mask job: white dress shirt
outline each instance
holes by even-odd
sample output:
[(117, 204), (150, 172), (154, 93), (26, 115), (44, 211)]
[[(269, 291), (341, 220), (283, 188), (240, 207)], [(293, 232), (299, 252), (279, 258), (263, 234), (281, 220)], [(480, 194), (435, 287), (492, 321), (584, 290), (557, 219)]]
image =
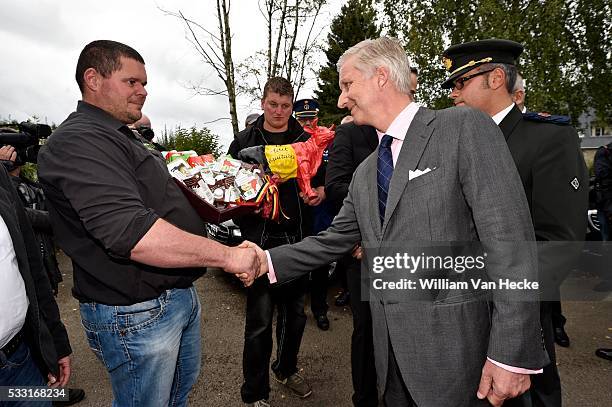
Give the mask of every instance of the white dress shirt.
[(492, 117), (493, 120), (498, 126), (514, 107), (515, 105), (513, 102), (511, 105), (499, 112), (493, 116)]
[(28, 300), (23, 279), (19, 271), (16, 255), (9, 231), (3, 218), (0, 215), (0, 348), (4, 347), (22, 328), (25, 322), (28, 305)]

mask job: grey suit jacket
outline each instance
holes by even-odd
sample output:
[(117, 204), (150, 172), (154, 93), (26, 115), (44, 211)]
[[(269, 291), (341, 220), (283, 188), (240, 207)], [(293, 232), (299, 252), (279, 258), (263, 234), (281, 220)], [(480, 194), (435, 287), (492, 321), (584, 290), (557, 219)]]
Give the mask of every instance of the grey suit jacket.
[[(355, 173), (342, 208), (329, 229), (294, 245), (269, 250), (278, 281), (282, 283), (339, 258), (359, 242), (371, 252), (390, 243), (407, 242), (457, 242), (480, 241), (486, 246), (496, 242), (529, 242), (534, 240), (532, 224), (520, 179), (502, 134), (493, 121), (483, 113), (469, 108), (454, 108), (438, 111), (420, 108), (407, 133), (391, 180), (384, 223), (380, 226), (377, 198), (377, 152), (365, 160)], [(386, 382), (389, 346), (393, 346), (394, 353), (405, 384), (419, 407), (487, 405), (475, 398), (482, 367), (487, 357), (508, 365), (537, 370), (548, 362), (542, 343), (538, 304), (494, 298), (485, 302), (478, 291), (450, 290), (430, 301), (410, 301), (411, 291), (403, 291), (404, 301), (377, 293), (370, 294), (378, 382), (383, 386)], [(535, 277), (537, 262), (536, 246), (522, 244), (523, 250), (519, 253), (512, 246), (501, 255), (489, 256), (486, 273), (493, 279), (505, 276)], [(435, 168), (435, 170), (409, 181), (409, 170)]]

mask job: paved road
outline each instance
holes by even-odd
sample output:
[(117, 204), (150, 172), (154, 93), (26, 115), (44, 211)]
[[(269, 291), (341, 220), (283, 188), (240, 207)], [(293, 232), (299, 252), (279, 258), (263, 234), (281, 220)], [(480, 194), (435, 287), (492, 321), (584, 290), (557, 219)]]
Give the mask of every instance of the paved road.
[[(202, 327), (203, 349), (202, 372), (190, 398), (190, 404), (194, 406), (241, 406), (239, 390), (242, 379), (241, 361), (243, 341), (245, 297), (243, 290), (219, 270), (212, 270), (196, 283), (202, 303)], [(563, 380), (565, 407), (603, 407), (612, 406), (612, 363), (595, 357), (594, 350), (598, 347), (612, 347), (612, 301), (602, 302), (578, 302), (564, 303), (564, 311), (568, 321), (566, 326), (572, 341), (570, 349), (558, 348), (558, 364)], [(273, 382), (270, 402), (276, 407), (295, 406), (338, 407), (351, 406), (350, 364), (348, 350), (350, 345), (351, 319), (350, 309), (330, 306), (331, 329), (325, 332), (318, 330), (309, 312), (299, 360), (303, 375), (313, 386), (313, 395), (307, 399), (299, 400)], [(72, 275), (71, 268), (66, 258), (62, 255), (59, 262), (65, 276), (58, 300), (63, 319), (67, 327), (73, 348), (73, 372), (71, 386), (85, 388), (88, 397), (78, 406), (105, 406), (111, 404), (112, 395), (107, 374), (88, 347), (80, 324), (77, 301), (71, 297)], [(330, 303), (338, 289), (330, 288)]]

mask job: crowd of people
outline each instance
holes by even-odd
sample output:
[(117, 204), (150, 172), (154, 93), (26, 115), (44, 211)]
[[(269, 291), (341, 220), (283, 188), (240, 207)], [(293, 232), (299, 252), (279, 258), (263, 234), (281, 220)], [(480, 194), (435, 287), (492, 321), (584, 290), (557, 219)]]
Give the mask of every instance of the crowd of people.
[[(242, 401), (249, 406), (269, 407), (271, 377), (303, 399), (314, 391), (297, 365), (306, 320), (305, 297), (310, 290), (312, 313), (320, 330), (329, 330), (327, 295), (330, 266), (344, 283), (337, 305), (350, 304), (353, 320), (351, 347), (352, 404), (362, 406), (561, 406), (561, 383), (556, 364), (555, 343), (569, 347), (556, 285), (545, 301), (511, 301), (502, 297), (486, 297), (478, 290), (442, 290), (427, 301), (413, 299), (410, 292), (373, 291), (367, 286), (368, 258), (399, 242), (479, 242), (491, 251), (486, 274), (493, 278), (556, 276), (547, 280), (563, 281), (581, 252), (572, 244), (560, 252), (536, 248), (535, 242), (574, 242), (584, 240), (589, 178), (576, 131), (566, 123), (526, 113), (524, 81), (516, 68), (523, 46), (509, 40), (484, 40), (454, 45), (441, 53), (449, 76), (440, 86), (448, 90), (456, 107), (434, 111), (416, 102), (418, 74), (398, 40), (385, 37), (360, 42), (347, 50), (338, 61), (340, 95), (337, 107), (348, 110), (311, 183), (315, 195), (303, 195), (294, 178), (279, 185), (279, 201), (285, 215), (277, 223), (255, 213), (234, 218), (246, 242), (230, 248), (206, 237), (205, 224), (172, 180), (147, 118), (141, 111), (147, 97), (145, 59), (129, 45), (103, 40), (88, 43), (78, 57), (75, 77), (82, 96), (74, 112), (57, 128), (38, 156), (38, 184), (21, 179), (12, 146), (0, 147), (0, 269), (3, 274), (0, 293), (0, 385), (65, 387), (69, 381), (71, 348), (53, 295), (61, 278), (55, 258), (55, 242), (72, 261), (76, 299), (88, 344), (108, 373), (116, 406), (185, 405), (201, 368), (201, 308), (194, 282), (211, 266), (235, 275), (248, 287), (244, 336)], [(260, 114), (249, 115), (227, 151), (235, 158), (243, 148), (297, 143), (310, 138), (303, 128), (315, 125), (319, 106), (314, 99), (296, 100), (290, 81), (273, 76), (264, 85)], [(602, 226), (610, 220), (610, 156), (606, 148), (596, 161)], [(73, 388), (64, 403), (75, 403), (84, 398), (83, 390)], [(517, 246), (498, 254), (495, 242), (515, 242)], [(275, 309), (277, 353), (271, 365)], [(610, 349), (600, 349), (597, 355), (610, 359)]]

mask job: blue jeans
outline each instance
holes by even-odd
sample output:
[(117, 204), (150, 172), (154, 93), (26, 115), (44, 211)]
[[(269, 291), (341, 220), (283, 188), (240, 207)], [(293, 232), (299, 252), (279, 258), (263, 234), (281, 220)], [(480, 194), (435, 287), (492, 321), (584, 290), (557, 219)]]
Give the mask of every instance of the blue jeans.
[[(23, 342), (14, 354), (12, 354), (4, 365), (0, 367), (0, 386), (46, 386), (47, 384), (45, 379), (32, 359), (29, 347)], [(6, 402), (0, 401), (0, 407), (20, 407), (33, 406), (40, 407), (51, 406), (51, 401), (41, 402), (26, 401)]]
[(200, 345), (200, 320), (201, 308), (195, 287), (168, 290), (155, 299), (127, 306), (110, 306), (97, 303), (80, 303), (81, 318), (90, 347), (109, 372), (114, 396), (113, 406), (182, 406), (187, 405), (188, 394), (195, 383), (200, 369), (201, 352)]

